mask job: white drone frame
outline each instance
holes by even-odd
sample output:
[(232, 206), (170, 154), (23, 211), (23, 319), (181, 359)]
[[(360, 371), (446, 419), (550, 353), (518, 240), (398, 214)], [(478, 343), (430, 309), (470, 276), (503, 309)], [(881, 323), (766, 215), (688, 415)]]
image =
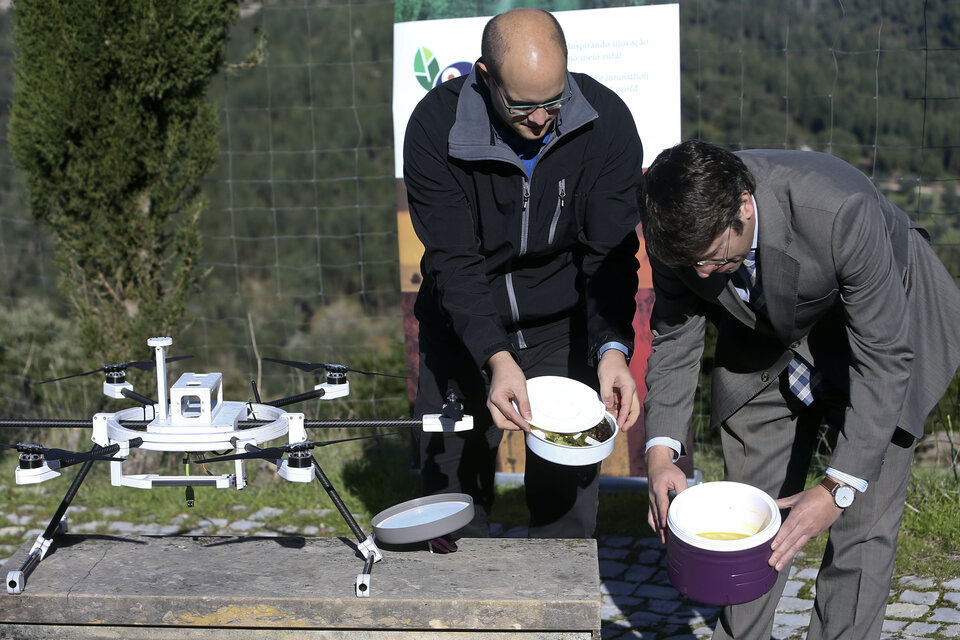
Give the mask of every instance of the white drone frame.
[[(131, 453), (131, 441), (139, 442), (138, 448), (159, 451), (194, 452), (220, 452), (233, 448), (239, 454), (255, 450), (259, 444), (287, 436), (289, 445), (307, 442), (304, 413), (290, 413), (269, 404), (223, 400), (222, 373), (184, 373), (167, 392), (166, 351), (174, 342), (171, 337), (155, 337), (147, 340), (155, 355), (158, 401), (150, 406), (128, 408), (112, 413), (98, 413), (93, 416), (92, 441), (99, 447), (115, 451), (110, 462), (112, 485), (146, 489), (181, 486), (243, 489), (246, 485), (245, 460), (237, 458), (233, 474), (205, 475), (124, 474), (124, 459)], [(372, 564), (383, 559), (372, 534), (365, 538), (349, 511), (341, 507), (339, 497), (311, 455), (299, 457), (299, 466), (291, 466), (287, 456), (273, 461), (280, 476), (291, 482), (310, 483), (316, 476), (331, 497), (358, 540), (357, 552), (365, 560), (364, 571), (357, 576), (355, 590), (357, 597), (369, 597)], [(27, 577), (45, 556), (55, 535), (67, 532), (67, 520), (63, 515), (85, 474), (82, 470), (47, 530), (39, 535), (21, 569), (7, 573), (7, 593), (18, 594), (23, 591)], [(466, 415), (450, 418), (440, 413), (423, 416), (422, 427), (425, 432), (463, 431), (473, 429), (473, 417)], [(16, 484), (32, 484), (46, 481), (60, 475), (60, 460), (45, 460), (32, 468), (16, 468)], [(313, 387), (327, 400), (349, 396), (349, 383), (344, 377), (335, 383), (324, 382)], [(133, 386), (123, 378), (112, 382), (109, 375), (103, 386), (103, 394), (111, 398), (131, 397)], [(124, 422), (147, 422), (145, 431), (124, 426)], [(241, 430), (240, 423), (245, 420), (257, 420), (257, 426)]]

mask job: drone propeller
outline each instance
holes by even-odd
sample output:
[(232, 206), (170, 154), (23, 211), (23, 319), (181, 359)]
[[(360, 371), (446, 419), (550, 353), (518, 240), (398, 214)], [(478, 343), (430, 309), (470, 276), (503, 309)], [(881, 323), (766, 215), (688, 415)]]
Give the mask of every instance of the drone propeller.
[[(112, 373), (117, 372), (121, 372), (130, 367), (145, 371), (152, 369), (157, 365), (155, 360), (128, 362), (106, 365), (100, 368), (85, 372), (60, 377), (53, 379), (40, 382), (39, 384), (44, 384), (81, 376), (89, 375), (100, 372)], [(165, 362), (171, 362), (184, 359), (191, 358), (191, 354), (182, 356), (170, 357), (165, 359)]]
[(286, 453), (304, 451), (333, 444), (349, 441), (398, 435), (399, 431), (390, 433), (369, 435), (323, 441), (307, 441), (289, 444), (284, 446), (259, 449), (242, 453), (212, 458), (201, 458), (195, 463), (204, 463), (224, 461), (252, 459), (262, 459), (275, 460), (280, 458)]
[(337, 364), (305, 362), (263, 357), (262, 360), (283, 364), (297, 368), (309, 373), (322, 369), (334, 373), (354, 372), (366, 375), (374, 375), (388, 377), (405, 379), (406, 376), (360, 370)]
[(47, 448), (39, 445), (27, 444), (12, 444), (0, 443), (0, 448), (16, 449), (19, 453), (40, 455), (47, 460), (69, 460), (73, 461), (100, 460), (110, 461), (118, 459), (108, 456), (87, 452), (79, 452), (71, 451), (55, 448)]

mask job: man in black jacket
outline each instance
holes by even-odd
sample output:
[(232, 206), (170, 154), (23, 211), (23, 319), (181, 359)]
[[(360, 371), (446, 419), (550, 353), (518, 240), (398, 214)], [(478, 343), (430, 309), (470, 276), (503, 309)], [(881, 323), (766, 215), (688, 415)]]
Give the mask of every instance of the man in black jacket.
[[(438, 412), (449, 391), (458, 395), (476, 422), (473, 432), (423, 435), (420, 441), (423, 494), (458, 491), (473, 495), (476, 518), (461, 534), (487, 536), (487, 516), (492, 505), (496, 452), (504, 430), (529, 430), (530, 409), (525, 384), (528, 377), (557, 375), (575, 378), (596, 389), (622, 429), (631, 426), (640, 412), (635, 383), (627, 366), (633, 342), (639, 215), (635, 194), (641, 174), (642, 148), (630, 111), (614, 93), (586, 75), (568, 73), (566, 43), (560, 25), (548, 12), (521, 8), (493, 17), (484, 30), (480, 58), (469, 75), (446, 82), (430, 92), (415, 109), (405, 133), (404, 175), (413, 225), (426, 250), (421, 265), (423, 280), (414, 311), (420, 323), (420, 374), (415, 416)], [(599, 464), (571, 468), (542, 460), (527, 450), (525, 482), (531, 537), (592, 537), (596, 522)]]

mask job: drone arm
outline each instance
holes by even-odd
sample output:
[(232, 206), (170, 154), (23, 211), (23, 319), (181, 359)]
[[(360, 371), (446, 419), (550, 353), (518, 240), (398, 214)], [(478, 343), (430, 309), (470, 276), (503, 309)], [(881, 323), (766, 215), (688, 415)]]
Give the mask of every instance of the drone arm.
[(46, 428), (90, 428), (93, 422), (89, 419), (83, 420), (63, 419), (4, 419), (0, 421), (0, 429)]
[(281, 407), (316, 398), (322, 397), (325, 393), (325, 389), (321, 388), (279, 399), (267, 402), (267, 405), (275, 407)]
[[(251, 442), (247, 442), (243, 447), (245, 451), (249, 453), (261, 452), (264, 450)], [(276, 466), (279, 464), (279, 459), (273, 459), (269, 458), (263, 458)], [(234, 438), (232, 439), (235, 441), (238, 439)]]
[[(115, 458), (111, 457), (118, 452), (121, 446), (118, 442), (115, 444), (103, 447), (99, 446), (95, 446), (91, 451), (78, 458), (65, 458), (59, 461), (59, 466), (62, 468), (74, 465), (84, 461), (105, 460), (111, 461)], [(127, 443), (130, 448), (137, 448), (142, 444), (143, 439), (138, 437), (130, 440)], [(89, 456), (99, 456), (92, 458)]]
[(123, 396), (133, 400), (147, 406), (152, 406), (156, 403), (151, 399), (136, 392), (131, 389), (125, 388), (120, 390)]
[[(55, 534), (61, 519), (75, 496), (94, 461), (91, 459), (83, 461), (83, 465), (73, 481), (43, 535), (46, 538), (52, 538)], [(121, 445), (116, 443), (105, 447), (94, 446), (89, 453), (108, 456), (117, 453)], [(143, 442), (142, 438), (134, 438), (128, 442), (131, 447), (139, 447)], [(61, 468), (77, 463), (79, 461), (61, 461)]]

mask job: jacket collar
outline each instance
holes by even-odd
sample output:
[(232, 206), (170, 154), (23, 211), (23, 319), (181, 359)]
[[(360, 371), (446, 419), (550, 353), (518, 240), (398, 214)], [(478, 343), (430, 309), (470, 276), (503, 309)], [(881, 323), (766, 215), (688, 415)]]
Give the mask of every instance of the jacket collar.
[[(800, 269), (800, 261), (789, 253), (793, 239), (790, 221), (773, 192), (762, 182), (761, 177), (754, 174), (757, 179), (755, 198), (758, 220), (762, 217), (762, 223), (759, 223), (758, 254), (759, 275), (767, 314), (771, 325), (778, 337), (786, 344), (797, 339), (795, 325)], [(755, 313), (740, 299), (730, 279), (717, 300), (736, 317), (753, 328), (756, 323)]]
[[(489, 107), (489, 91), (482, 80), (475, 65), (460, 91), (457, 104), (456, 119), (448, 137), (448, 153), (453, 158), (470, 161), (483, 160), (500, 160), (520, 165), (520, 161), (507, 144), (500, 138), (490, 119), (497, 117)], [(543, 154), (564, 137), (598, 117), (598, 113), (584, 96), (570, 71), (566, 75), (566, 82), (574, 96), (560, 111), (556, 120), (554, 131), (544, 148)]]

